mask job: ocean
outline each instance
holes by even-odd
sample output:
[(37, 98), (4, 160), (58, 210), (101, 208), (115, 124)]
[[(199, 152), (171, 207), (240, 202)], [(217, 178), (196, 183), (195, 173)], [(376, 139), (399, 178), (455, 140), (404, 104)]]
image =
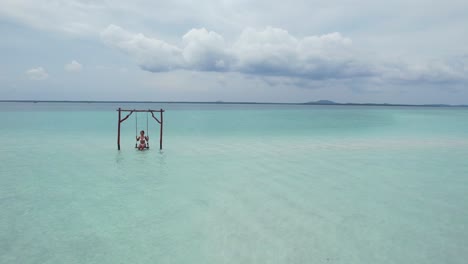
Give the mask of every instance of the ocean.
[[(0, 104), (0, 263), (302, 263), (401, 263), (439, 263), (464, 264), (468, 259), (468, 108), (418, 107), (206, 104), (110, 103), (5, 103)], [(159, 150), (159, 126), (150, 116), (146, 127), (146, 113), (139, 113), (137, 125), (134, 114), (122, 124), (121, 151), (117, 150), (117, 107), (132, 109), (165, 109), (163, 149)], [(135, 129), (148, 131), (151, 149), (145, 151), (135, 150)]]

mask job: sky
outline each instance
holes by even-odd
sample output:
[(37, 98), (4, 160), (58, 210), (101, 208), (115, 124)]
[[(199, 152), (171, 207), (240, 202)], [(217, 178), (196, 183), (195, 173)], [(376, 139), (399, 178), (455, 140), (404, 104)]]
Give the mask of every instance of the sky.
[(468, 104), (468, 1), (438, 1), (403, 0), (385, 1), (365, 0), (359, 1), (271, 0), (247, 1), (243, 0), (199, 1), (175, 0), (168, 1), (152, 0), (121, 1), (86, 0), (52, 1), (2, 0), (0, 9), (0, 100), (116, 100), (183, 101), (304, 102), (320, 100), (361, 103), (365, 102), (423, 104), (437, 103)]

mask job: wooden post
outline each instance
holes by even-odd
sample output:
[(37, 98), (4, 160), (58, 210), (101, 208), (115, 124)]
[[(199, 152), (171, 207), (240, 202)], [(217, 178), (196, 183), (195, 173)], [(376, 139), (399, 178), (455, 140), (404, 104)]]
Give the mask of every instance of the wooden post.
[(162, 150), (162, 146), (163, 130), (163, 109), (160, 109), (160, 123), (161, 121), (160, 126), (160, 150)]
[(121, 118), (121, 108), (118, 108), (118, 136), (117, 140), (118, 150), (120, 150), (120, 134)]

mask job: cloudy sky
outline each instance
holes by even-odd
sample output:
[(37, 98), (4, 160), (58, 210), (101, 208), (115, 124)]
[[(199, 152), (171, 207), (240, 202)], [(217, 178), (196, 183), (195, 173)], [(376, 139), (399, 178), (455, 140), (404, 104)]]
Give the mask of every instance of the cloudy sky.
[(2, 0), (0, 8), (0, 99), (105, 100), (205, 101), (304, 102), (326, 99), (342, 102), (435, 103), (468, 104), (468, 1), (431, 1), (409, 0), (381, 1), (369, 0), (357, 1), (273, 0), (247, 1), (243, 0), (199, 1), (175, 0), (168, 1), (152, 0), (122, 1), (83, 0), (55, 1)]

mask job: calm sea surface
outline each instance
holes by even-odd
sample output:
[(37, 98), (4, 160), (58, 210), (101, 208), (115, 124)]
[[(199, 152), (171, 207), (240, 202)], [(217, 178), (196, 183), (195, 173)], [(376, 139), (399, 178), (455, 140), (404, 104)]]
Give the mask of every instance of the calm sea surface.
[[(464, 264), (468, 259), (468, 108), (376, 107), (269, 105), (145, 104), (0, 103), (0, 263), (301, 263), (380, 263), (439, 263)], [(135, 114), (122, 124), (121, 151), (116, 148), (118, 106), (133, 109), (164, 108), (164, 150), (158, 150), (159, 125), (149, 119), (150, 150), (141, 152), (134, 148), (135, 129), (146, 129), (146, 114), (138, 114), (138, 124), (135, 128)]]

